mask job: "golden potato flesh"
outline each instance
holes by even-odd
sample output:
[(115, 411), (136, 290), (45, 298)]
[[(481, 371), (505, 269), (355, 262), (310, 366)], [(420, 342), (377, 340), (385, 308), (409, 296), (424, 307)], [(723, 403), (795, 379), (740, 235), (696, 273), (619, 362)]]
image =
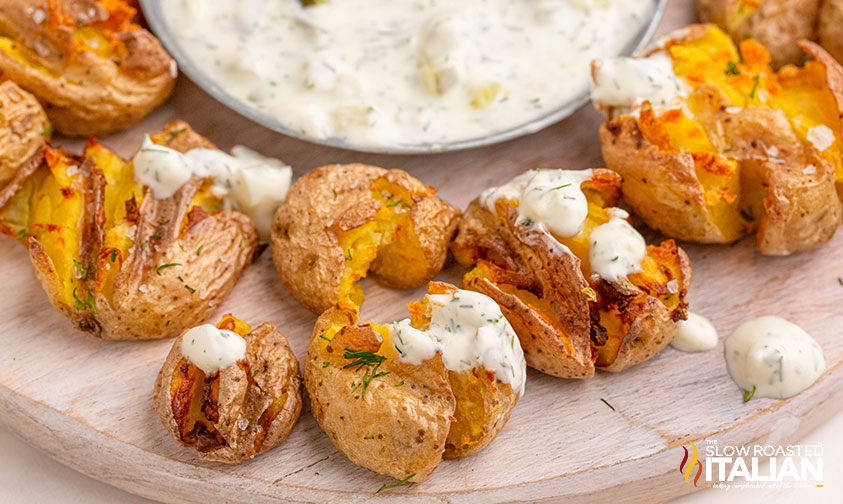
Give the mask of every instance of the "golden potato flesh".
[(363, 302), (363, 292), (356, 282), (372, 271), (383, 285), (399, 288), (412, 288), (424, 285), (442, 268), (447, 255), (447, 248), (454, 231), (459, 210), (435, 196), (435, 190), (400, 170), (388, 170), (368, 165), (353, 164), (324, 166), (305, 175), (294, 183), (275, 215), (272, 230), (273, 259), (280, 279), (292, 296), (310, 310), (320, 313), (345, 299), (358, 306)]
[[(508, 383), (499, 382), (493, 372), (478, 368), (462, 373), (447, 370), (439, 354), (416, 365), (402, 362), (390, 340), (391, 332), (388, 326), (371, 322), (357, 326), (358, 308), (347, 304), (326, 310), (318, 319), (310, 342), (305, 369), (305, 381), (315, 418), (337, 448), (356, 464), (397, 479), (423, 482), (442, 460), (463, 457), (479, 451), (495, 438), (506, 423), (519, 396)], [(427, 300), (410, 304), (411, 324), (422, 330), (430, 319)], [(431, 294), (450, 292), (457, 288), (433, 281), (428, 288)]]
[(474, 199), (464, 214), (451, 249), (460, 264), (473, 268), (463, 279), (463, 287), (486, 294), (497, 302), (519, 337), (528, 365), (547, 374), (567, 378), (587, 379), (593, 377), (595, 367), (609, 371), (620, 371), (650, 358), (663, 349), (674, 337), (678, 320), (686, 318), (687, 306), (685, 299), (691, 279), (690, 261), (671, 239), (657, 247), (649, 246), (639, 272), (613, 282), (593, 276), (589, 265), (590, 235), (595, 228), (609, 221), (609, 208), (618, 202), (620, 178), (612, 171), (596, 169), (581, 187), (588, 201), (588, 213), (579, 234), (570, 238), (558, 237), (539, 227), (521, 225), (517, 219), (517, 202), (500, 196), (495, 202), (495, 212)]
[(182, 355), (180, 348), (181, 338), (176, 340), (156, 380), (153, 398), (156, 410), (165, 426), (176, 441), (185, 446), (193, 446), (201, 459), (229, 463), (241, 462), (279, 445), (289, 434), (299, 416), (301, 408), (301, 376), (298, 363), (285, 338), (271, 323), (265, 323), (253, 330), (247, 323), (226, 314), (216, 327), (234, 332), (246, 340), (246, 357), (235, 364), (208, 375)]
[[(54, 306), (71, 319), (78, 329), (106, 339), (146, 339), (172, 337), (205, 320), (229, 293), (243, 269), (250, 264), (257, 245), (257, 232), (250, 218), (237, 212), (222, 210), (222, 201), (211, 194), (212, 180), (191, 179), (171, 198), (158, 200), (134, 180), (132, 165), (92, 139), (81, 156), (74, 156), (60, 150), (46, 147), (43, 164), (14, 188), (14, 193), (0, 209), (0, 230), (27, 246), (37, 275)], [(153, 141), (180, 150), (212, 145), (179, 121), (153, 137)]]
[(650, 226), (672, 237), (706, 243), (728, 243), (756, 231), (759, 252), (779, 256), (815, 246), (830, 240), (843, 218), (838, 194), (843, 194), (843, 159), (841, 153), (840, 89), (833, 78), (841, 72), (839, 66), (818, 47), (811, 48), (818, 57), (803, 67), (785, 66), (777, 72), (771, 71), (769, 53), (754, 40), (744, 40), (737, 49), (726, 34), (709, 24), (688, 27), (664, 44), (675, 74), (690, 87), (682, 107), (658, 111), (645, 101), (636, 117), (627, 114), (612, 118), (601, 126), (599, 136), (606, 165), (621, 174), (624, 201)]
[(0, 70), (5, 78), (13, 81), (36, 96), (45, 106), (47, 114), (58, 132), (73, 136), (103, 135), (121, 130), (137, 122), (164, 101), (173, 89), (176, 65), (152, 34), (134, 23), (136, 10), (122, 0), (59, 0), (46, 2), (39, 0), (6, 0), (0, 8)]

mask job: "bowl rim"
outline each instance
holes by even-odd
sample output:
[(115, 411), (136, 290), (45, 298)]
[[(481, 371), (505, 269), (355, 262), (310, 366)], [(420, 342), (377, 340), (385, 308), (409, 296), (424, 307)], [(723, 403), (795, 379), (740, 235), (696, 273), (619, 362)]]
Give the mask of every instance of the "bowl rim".
[[(227, 92), (196, 63), (177, 40), (171, 31), (161, 9), (164, 0), (140, 0), (140, 5), (148, 25), (178, 65), (179, 70), (198, 86), (220, 103), (244, 117), (264, 127), (290, 137), (307, 142), (325, 146), (359, 152), (383, 154), (431, 154), (476, 148), (500, 143), (537, 132), (568, 117), (581, 107), (590, 101), (590, 85), (576, 94), (570, 100), (540, 116), (518, 125), (486, 135), (450, 142), (438, 143), (383, 145), (356, 144), (337, 137), (321, 138), (303, 134), (287, 126), (279, 119), (250, 106)], [(646, 23), (642, 23), (636, 35), (624, 49), (614, 56), (628, 56), (641, 50), (651, 39), (663, 15), (667, 0), (650, 0), (655, 4), (652, 14)]]

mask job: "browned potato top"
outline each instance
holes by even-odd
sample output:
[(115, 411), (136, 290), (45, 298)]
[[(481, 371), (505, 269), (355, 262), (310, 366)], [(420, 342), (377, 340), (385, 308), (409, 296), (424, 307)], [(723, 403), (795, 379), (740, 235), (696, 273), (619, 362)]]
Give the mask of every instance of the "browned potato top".
[(252, 330), (248, 324), (226, 314), (217, 326), (243, 337), (247, 343), (243, 359), (212, 374), (206, 374), (181, 353), (181, 343), (189, 331), (176, 340), (156, 380), (153, 397), (155, 407), (164, 425), (176, 441), (185, 446), (194, 446), (200, 459), (228, 463), (241, 462), (277, 446), (289, 435), (299, 416), (301, 408), (301, 376), (298, 363), (285, 338), (271, 323), (264, 323)]
[[(55, 307), (70, 318), (79, 329), (105, 339), (146, 339), (176, 336), (186, 328), (201, 323), (230, 292), (243, 269), (250, 264), (259, 239), (253, 221), (238, 212), (222, 210), (222, 202), (210, 192), (211, 180), (191, 179), (171, 198), (156, 199), (134, 179), (132, 165), (92, 139), (80, 157), (47, 146), (43, 164), (34, 172), (6, 188), (14, 193), (0, 209), (0, 230), (27, 245), (38, 277)], [(153, 137), (154, 141), (181, 150), (213, 146), (184, 123), (175, 122)]]
[(123, 0), (5, 0), (0, 7), (0, 69), (5, 79), (10, 79), (35, 95), (44, 103), (49, 117), (58, 131), (67, 135), (83, 136), (107, 134), (123, 129), (135, 123), (160, 104), (172, 91), (175, 78), (175, 63), (152, 34), (134, 23), (136, 10)]
[(403, 288), (418, 287), (430, 280), (442, 267), (447, 255), (447, 247), (455, 228), (458, 209), (435, 196), (435, 190), (400, 170), (389, 170), (361, 164), (323, 166), (308, 173), (294, 183), (275, 215), (272, 230), (273, 259), (280, 279), (292, 296), (310, 310), (320, 313), (347, 298), (356, 305), (362, 304), (364, 294), (356, 282), (370, 271), (375, 273), (380, 282), (391, 287)]

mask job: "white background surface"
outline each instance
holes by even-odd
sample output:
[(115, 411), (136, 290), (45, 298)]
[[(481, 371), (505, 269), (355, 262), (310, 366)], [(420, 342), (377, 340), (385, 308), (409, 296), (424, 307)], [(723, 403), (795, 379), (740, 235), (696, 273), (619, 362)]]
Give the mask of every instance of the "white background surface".
[[(103, 504), (107, 503), (148, 504), (152, 501), (129, 494), (83, 475), (52, 460), (44, 453), (30, 446), (10, 432), (6, 427), (0, 426), (0, 503), (79, 504)], [(824, 451), (824, 487), (794, 490), (768, 489), (734, 489), (726, 491), (717, 489), (701, 491), (677, 500), (673, 504), (785, 503), (800, 502), (806, 504), (843, 503), (843, 413), (839, 413), (801, 441), (805, 444), (823, 443)], [(766, 468), (766, 463), (758, 472), (764, 475)]]

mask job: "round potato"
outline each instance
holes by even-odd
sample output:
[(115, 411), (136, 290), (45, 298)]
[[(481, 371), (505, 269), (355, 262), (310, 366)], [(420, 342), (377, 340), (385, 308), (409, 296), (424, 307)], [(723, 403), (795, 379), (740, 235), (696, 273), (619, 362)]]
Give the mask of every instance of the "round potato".
[(46, 2), (39, 0), (6, 0), (0, 8), (0, 66), (4, 79), (10, 79), (37, 97), (43, 104), (50, 119), (57, 131), (70, 136), (104, 135), (124, 129), (136, 123), (164, 101), (173, 89), (177, 66), (153, 35), (133, 22), (136, 11), (123, 0), (62, 0)]
[[(506, 423), (514, 406), (521, 394), (514, 391), (512, 384), (501, 382), (495, 372), (479, 367), (461, 371), (448, 370), (439, 351), (416, 364), (404, 361), (399, 347), (404, 341), (394, 327), (373, 323), (357, 325), (358, 315), (356, 308), (338, 306), (325, 311), (318, 319), (309, 346), (305, 369), (305, 381), (315, 418), (337, 448), (353, 462), (376, 472), (412, 482), (423, 482), (442, 460), (467, 456), (480, 450), (494, 440)], [(423, 329), (430, 323), (431, 305), (427, 296), (423, 302), (410, 304), (412, 326)], [(456, 297), (460, 291), (450, 285), (434, 282), (428, 288), (430, 294), (449, 294)]]
[(322, 166), (299, 178), (290, 189), (285, 200), (276, 212), (272, 228), (272, 254), (279, 278), (290, 294), (304, 306), (316, 313), (320, 313), (347, 298), (359, 306), (363, 300), (363, 294), (356, 282), (370, 271), (376, 274), (378, 282), (390, 287), (411, 288), (422, 286), (440, 271), (447, 256), (447, 248), (456, 226), (459, 210), (435, 196), (435, 190), (400, 170), (389, 170), (362, 164)]
[(698, 10), (702, 21), (715, 23), (732, 36), (736, 42), (752, 37), (769, 50), (772, 56), (773, 66), (777, 68), (788, 63), (799, 63), (804, 60), (804, 54), (797, 45), (800, 40), (816, 38), (816, 24), (818, 19), (822, 25), (824, 13), (819, 16), (820, 4), (830, 4), (829, 0), (698, 0)]
[[(238, 212), (222, 209), (223, 202), (211, 194), (212, 179), (191, 178), (171, 198), (157, 199), (134, 179), (132, 165), (92, 139), (81, 157), (47, 147), (42, 165), (29, 176), (7, 187), (14, 193), (0, 208), (0, 230), (26, 244), (37, 275), (53, 305), (72, 320), (76, 328), (105, 339), (133, 340), (172, 337), (208, 318), (232, 289), (243, 270), (251, 263), (259, 238), (252, 220)], [(155, 142), (183, 151), (213, 145), (179, 121), (152, 137)]]
[(182, 341), (186, 333), (177, 338), (156, 379), (153, 395), (154, 406), (162, 421), (174, 440), (184, 446), (194, 446), (200, 459), (228, 463), (239, 463), (278, 446), (288, 436), (299, 417), (301, 409), (301, 375), (298, 361), (290, 348), (286, 339), (272, 323), (264, 323), (253, 330), (246, 323), (226, 314), (216, 328), (233, 332), (245, 339), (244, 358), (209, 375), (182, 354)]
[[(488, 192), (471, 202), (460, 222), (451, 250), (458, 262), (473, 269), (463, 277), (463, 287), (483, 293), (497, 302), (519, 337), (528, 365), (542, 372), (564, 378), (588, 379), (594, 376), (595, 367), (608, 371), (621, 371), (653, 357), (671, 341), (678, 330), (677, 321), (686, 318), (687, 306), (685, 299), (691, 280), (690, 262), (684, 252), (670, 239), (657, 247), (649, 246), (638, 271), (610, 281), (593, 273), (590, 265), (591, 233), (599, 226), (608, 222), (619, 195), (620, 176), (608, 170), (596, 169), (580, 184), (588, 204), (588, 212), (578, 234), (570, 237), (555, 236), (544, 224), (520, 219), (517, 197), (510, 189), (501, 189), (501, 193)], [(488, 194), (511, 194), (487, 201)]]
[(43, 152), (51, 132), (50, 124), (41, 106), (34, 97), (11, 81), (0, 82), (0, 208), (14, 195), (19, 184), (33, 173), (40, 165), (43, 159)]
[(623, 200), (651, 227), (675, 238), (705, 243), (729, 243), (756, 231), (758, 251), (768, 255), (783, 255), (814, 247), (830, 240), (843, 218), (839, 195), (843, 195), (843, 144), (841, 140), (841, 69), (831, 57), (815, 44), (800, 44), (816, 58), (802, 67), (787, 66), (775, 73), (769, 66), (770, 54), (754, 40), (744, 40), (737, 49), (727, 35), (712, 25), (695, 25), (676, 32), (662, 46), (643, 56), (653, 62), (668, 55), (680, 85), (671, 105), (653, 104), (643, 96), (634, 112), (611, 116), (600, 128), (599, 137), (606, 166), (622, 175)]
[[(820, 45), (834, 57), (837, 62), (843, 62), (843, 0), (822, 0), (819, 14), (817, 18), (817, 39)], [(814, 37), (804, 37), (810, 39)]]

